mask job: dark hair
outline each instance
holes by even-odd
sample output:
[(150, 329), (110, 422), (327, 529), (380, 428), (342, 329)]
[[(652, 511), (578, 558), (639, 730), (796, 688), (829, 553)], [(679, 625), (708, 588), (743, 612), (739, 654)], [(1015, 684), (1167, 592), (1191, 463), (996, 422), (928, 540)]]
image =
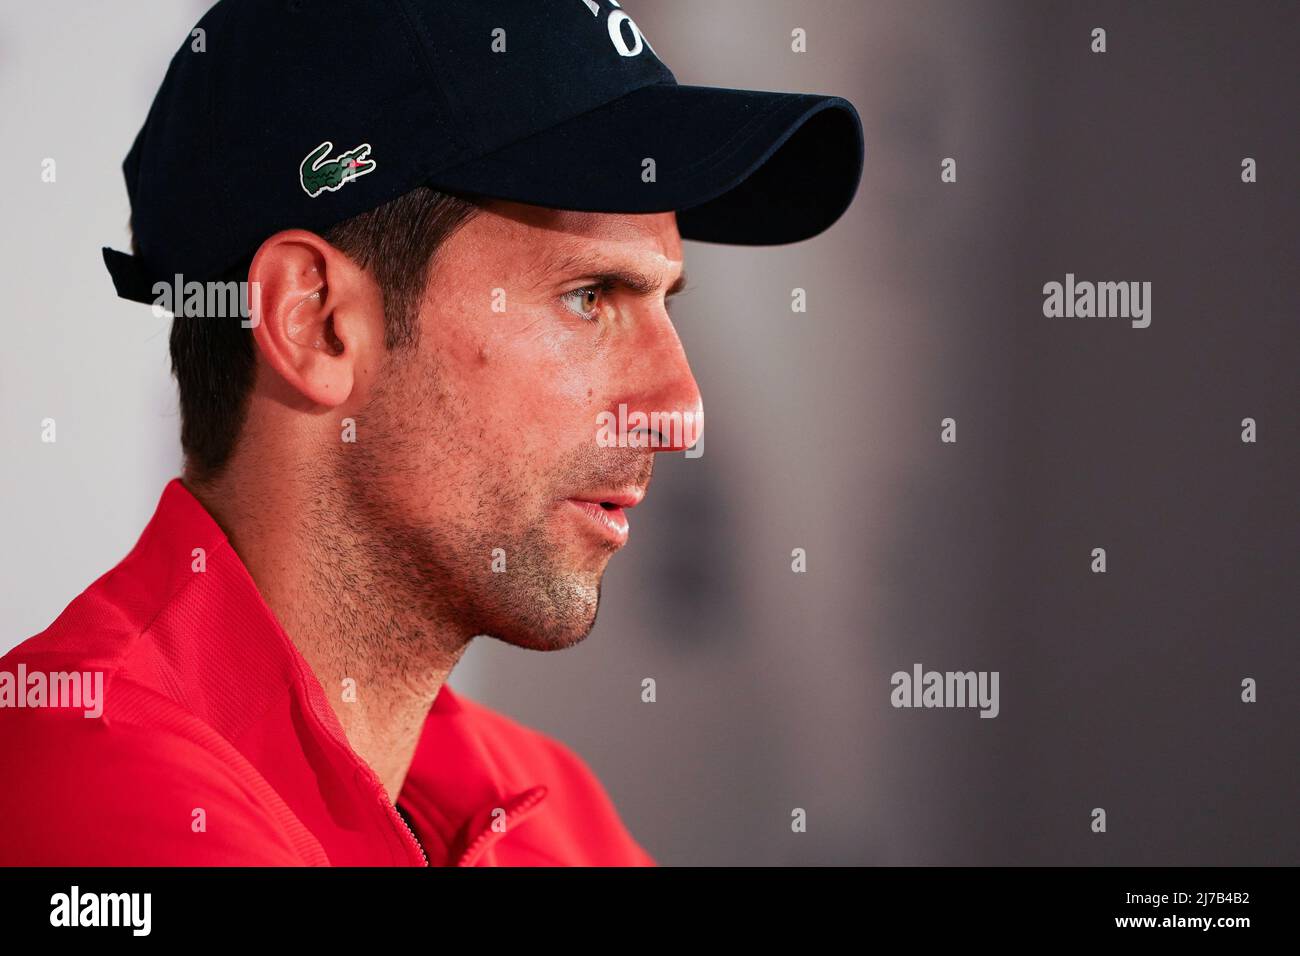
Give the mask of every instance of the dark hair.
[[(331, 227), (321, 235), (374, 277), (382, 292), (385, 316), (385, 344), (390, 350), (412, 347), (418, 339), (417, 309), (425, 290), (431, 263), (440, 246), (482, 207), (475, 199), (419, 187), (390, 202)], [(207, 321), (175, 317), (170, 334), (171, 367), (178, 384), (181, 421), (181, 442), (190, 476), (200, 481), (216, 478), (230, 460), (242, 428), (255, 375), (255, 353), (251, 331), (238, 322)], [(246, 281), (251, 257), (222, 280)], [(132, 250), (139, 252), (133, 236)]]

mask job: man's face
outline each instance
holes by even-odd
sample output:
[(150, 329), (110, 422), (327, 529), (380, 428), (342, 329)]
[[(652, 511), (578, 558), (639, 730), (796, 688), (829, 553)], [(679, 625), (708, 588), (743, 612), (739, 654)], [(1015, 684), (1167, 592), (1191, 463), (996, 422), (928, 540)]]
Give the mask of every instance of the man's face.
[(485, 633), (520, 646), (550, 650), (578, 643), (594, 624), (604, 566), (627, 539), (627, 514), (648, 488), (655, 451), (680, 451), (699, 434), (632, 434), (624, 446), (609, 447), (608, 413), (673, 413), (698, 424), (702, 411), (700, 395), (664, 302), (683, 276), (681, 242), (674, 213), (639, 215), (577, 213), (497, 201), (467, 223), (439, 249), (421, 307), (419, 344), (414, 350), (392, 353), (357, 421), (358, 439), (340, 453), (359, 533), (410, 583), (428, 615), (463, 630), (466, 637)]

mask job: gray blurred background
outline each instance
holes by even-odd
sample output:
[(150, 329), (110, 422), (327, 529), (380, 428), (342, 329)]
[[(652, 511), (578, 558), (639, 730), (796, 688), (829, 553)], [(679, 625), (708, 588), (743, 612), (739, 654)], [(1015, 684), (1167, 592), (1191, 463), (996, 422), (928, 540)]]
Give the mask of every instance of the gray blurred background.
[[(682, 83), (843, 94), (861, 111), (868, 159), (857, 201), (833, 229), (801, 245), (754, 249), (685, 244), (692, 285), (673, 312), (705, 399), (709, 425), (702, 459), (662, 456), (630, 546), (610, 564), (596, 631), (578, 648), (546, 656), (480, 639), (452, 678), (457, 689), (568, 742), (602, 778), (633, 833), (662, 864), (1236, 864), (1300, 862), (1299, 517), (1294, 487), (1300, 458), (1297, 73), (1300, 4), (853, 2), (846, 0), (630, 0), (625, 5)], [(119, 167), (172, 55), (206, 2), (54, 2), (0, 7), (0, 193), (5, 347), (0, 357), (0, 435), (3, 439), (0, 653), (46, 626), (77, 593), (129, 551), (179, 462), (174, 385), (168, 376), (167, 321), (114, 296), (98, 247), (126, 248), (129, 209)], [(890, 674), (919, 662), (931, 670), (999, 670), (1001, 715), (890, 707)], [(1124, 319), (1045, 319), (1041, 287), (1070, 271), (1081, 279), (1152, 281), (1152, 327), (1134, 330)], [(1108, 574), (1089, 572), (1092, 548), (1107, 548)], [(1090, 53), (1092, 27), (1107, 29), (1108, 53)], [(1258, 703), (1239, 701), (1243, 677), (1259, 681)], [(957, 419), (957, 444), (939, 442), (942, 418)], [(1258, 443), (1240, 442), (1242, 418), (1258, 420)], [(39, 442), (43, 418), (57, 419), (58, 443)], [(1090, 832), (1092, 808), (1106, 808), (1108, 833)], [(1242, 184), (1240, 163), (1256, 158), (1260, 181)], [(640, 702), (643, 678), (657, 680), (658, 703)], [(939, 181), (944, 157), (957, 159), (957, 183)], [(807, 549), (808, 573), (791, 573), (794, 547)], [(807, 289), (808, 312), (790, 312), (794, 287)], [(808, 811), (807, 833), (790, 831), (794, 807)], [(57, 183), (40, 182), (44, 158), (57, 160)], [(790, 51), (794, 28), (807, 30), (807, 53)]]

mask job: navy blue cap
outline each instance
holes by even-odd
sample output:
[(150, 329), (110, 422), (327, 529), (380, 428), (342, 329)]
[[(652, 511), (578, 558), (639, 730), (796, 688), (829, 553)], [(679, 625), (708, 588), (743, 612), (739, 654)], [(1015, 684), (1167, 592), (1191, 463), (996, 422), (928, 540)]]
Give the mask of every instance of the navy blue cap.
[(855, 194), (863, 164), (862, 128), (854, 107), (842, 97), (681, 85), (619, 2), (601, 0), (219, 0), (178, 50), (124, 164), (138, 255), (103, 250), (119, 296), (151, 303), (153, 281), (217, 279), (247, 260), (267, 237), (287, 227), (320, 231), (422, 186), (561, 209), (630, 213), (675, 211), (682, 238), (745, 245), (787, 244), (819, 234), (839, 218)]

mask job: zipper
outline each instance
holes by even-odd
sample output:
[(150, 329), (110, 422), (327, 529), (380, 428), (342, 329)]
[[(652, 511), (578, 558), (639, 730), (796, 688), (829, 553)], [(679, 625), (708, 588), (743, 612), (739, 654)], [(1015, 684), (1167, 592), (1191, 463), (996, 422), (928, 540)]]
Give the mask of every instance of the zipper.
[(416, 836), (412, 828), (407, 822), (405, 816), (397, 806), (393, 804), (393, 809), (394, 813), (410, 837), (411, 841), (415, 846), (419, 852), (424, 866), (429, 866), (429, 861), (420, 841)]

